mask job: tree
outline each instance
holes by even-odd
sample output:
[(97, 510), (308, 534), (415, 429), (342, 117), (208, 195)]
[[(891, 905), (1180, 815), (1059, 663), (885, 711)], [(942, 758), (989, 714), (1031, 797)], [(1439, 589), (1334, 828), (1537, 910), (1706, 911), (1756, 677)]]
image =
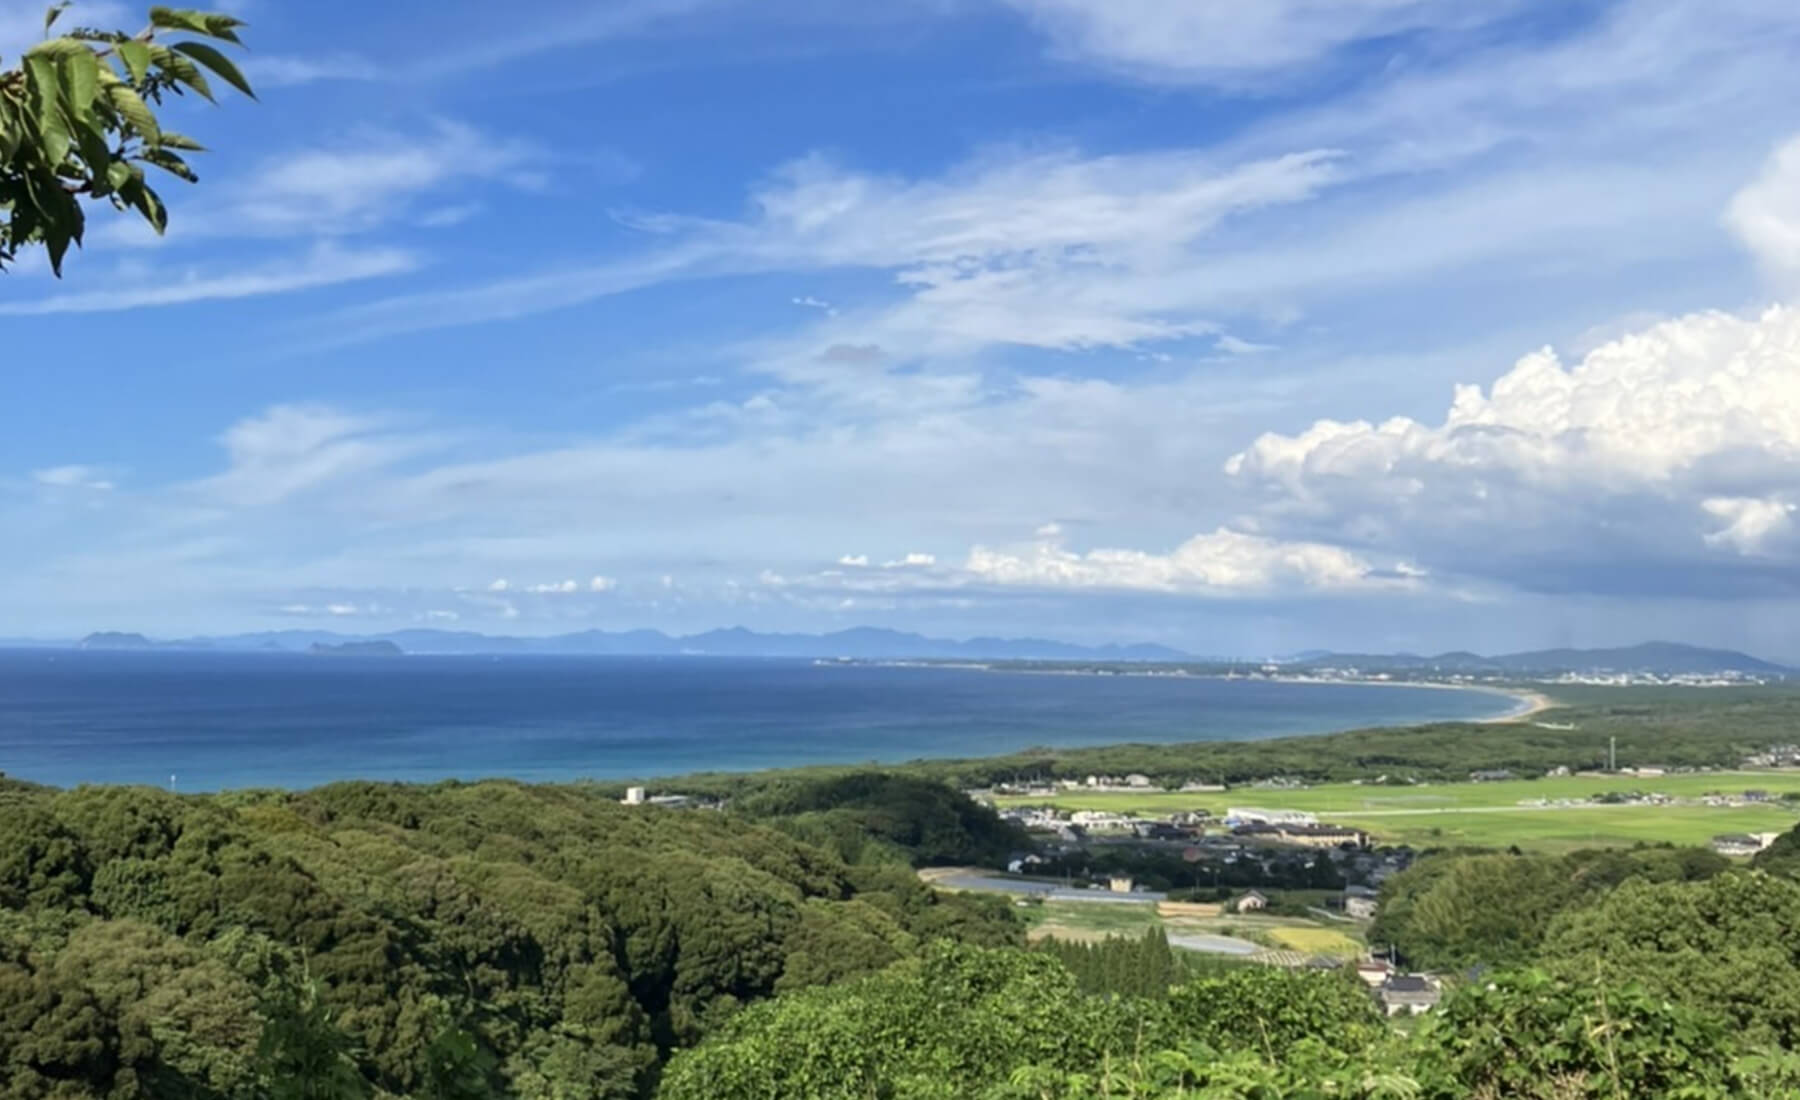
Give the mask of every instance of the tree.
[(86, 221), (84, 202), (104, 200), (120, 211), (136, 210), (160, 235), (167, 225), (166, 207), (145, 176), (146, 164), (190, 183), (197, 178), (181, 154), (204, 150), (194, 139), (162, 127), (151, 105), (161, 106), (165, 96), (192, 92), (213, 101), (208, 72), (254, 99), (250, 86), (231, 60), (205, 39), (241, 44), (236, 32), (242, 21), (224, 14), (151, 7), (148, 26), (136, 34), (79, 27), (62, 36), (47, 37), (68, 3), (49, 8), (45, 20), (46, 38), (26, 51), (15, 68), (0, 69), (0, 215), (0, 270), (15, 259), (21, 249), (42, 244), (57, 276), (70, 243), (80, 244)]
[(1541, 960), (1548, 971), (1577, 981), (1638, 982), (1651, 993), (1699, 1007), (1726, 1019), (1748, 1040), (1794, 1049), (1800, 1042), (1800, 944), (1793, 931), (1800, 926), (1800, 885), (1755, 871), (1730, 873), (1699, 883), (1628, 882), (1589, 905), (1564, 914), (1554, 922), (1545, 941)]
[(299, 982), (282, 982), (263, 1006), (265, 1024), (256, 1055), (262, 1079), (262, 1094), (269, 1100), (359, 1100), (371, 1092), (357, 1068), (351, 1038), (340, 1030), (319, 996), (317, 984), (306, 975)]

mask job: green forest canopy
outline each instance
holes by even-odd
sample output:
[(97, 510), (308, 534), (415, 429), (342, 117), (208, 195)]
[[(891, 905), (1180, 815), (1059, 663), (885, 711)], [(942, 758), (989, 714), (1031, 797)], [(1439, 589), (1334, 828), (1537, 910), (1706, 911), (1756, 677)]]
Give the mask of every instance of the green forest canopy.
[(1677, 1081), (1697, 1098), (1795, 1095), (1800, 984), (1800, 886), (1779, 875), (1734, 868), (1709, 852), (1669, 849), (1544, 856), (1443, 852), (1389, 882), (1378, 932), (1458, 985), (1443, 1012), (1407, 1035), (1382, 1022), (1354, 977), (1251, 967), (1195, 970), (1156, 939), (1095, 949), (1016, 952), (1022, 933), (1006, 902), (926, 890), (911, 865), (1010, 841), (991, 812), (920, 780), (874, 775), (782, 788), (726, 812), (619, 805), (591, 786), (337, 784), (312, 791), (180, 796), (148, 788), (51, 789), (0, 783), (0, 1098), (105, 1097), (861, 1097), (1543, 1097), (1667, 1095)]

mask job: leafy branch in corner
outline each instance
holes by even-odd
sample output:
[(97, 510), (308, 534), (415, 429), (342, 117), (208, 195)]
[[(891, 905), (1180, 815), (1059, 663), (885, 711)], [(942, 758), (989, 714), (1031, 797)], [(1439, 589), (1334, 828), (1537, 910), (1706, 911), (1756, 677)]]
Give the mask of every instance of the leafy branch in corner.
[(162, 106), (165, 96), (194, 93), (216, 103), (208, 73), (253, 99), (255, 94), (235, 64), (213, 42), (241, 46), (238, 18), (218, 13), (151, 7), (147, 26), (136, 34), (85, 28), (50, 37), (67, 3), (51, 7), (45, 15), (45, 39), (25, 51), (16, 67), (0, 69), (0, 270), (15, 260), (21, 249), (41, 245), (46, 249), (53, 270), (59, 277), (69, 245), (81, 243), (86, 223), (84, 200), (106, 200), (120, 211), (137, 211), (159, 235), (167, 226), (166, 206), (146, 178), (145, 165), (192, 183), (197, 177), (182, 154), (204, 151), (195, 139), (163, 127), (151, 105)]

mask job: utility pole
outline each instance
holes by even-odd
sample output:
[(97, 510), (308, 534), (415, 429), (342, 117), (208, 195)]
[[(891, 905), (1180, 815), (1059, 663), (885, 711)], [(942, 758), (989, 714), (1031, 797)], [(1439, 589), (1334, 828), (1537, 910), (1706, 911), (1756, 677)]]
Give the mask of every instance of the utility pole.
[(1617, 773), (1616, 752), (1616, 736), (1609, 736), (1609, 772)]

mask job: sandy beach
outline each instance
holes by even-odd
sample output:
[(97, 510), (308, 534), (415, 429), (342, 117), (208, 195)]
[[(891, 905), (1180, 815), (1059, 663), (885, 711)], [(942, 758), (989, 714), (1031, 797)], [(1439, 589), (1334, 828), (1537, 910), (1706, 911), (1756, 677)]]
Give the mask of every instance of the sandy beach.
[(1491, 690), (1512, 696), (1520, 700), (1520, 708), (1511, 713), (1478, 720), (1480, 724), (1509, 723), (1523, 721), (1558, 705), (1553, 699), (1539, 691), (1527, 689), (1506, 689), (1494, 688), (1482, 690)]

